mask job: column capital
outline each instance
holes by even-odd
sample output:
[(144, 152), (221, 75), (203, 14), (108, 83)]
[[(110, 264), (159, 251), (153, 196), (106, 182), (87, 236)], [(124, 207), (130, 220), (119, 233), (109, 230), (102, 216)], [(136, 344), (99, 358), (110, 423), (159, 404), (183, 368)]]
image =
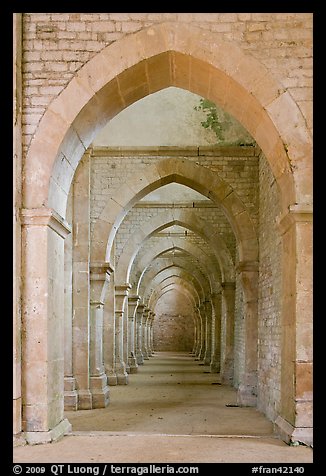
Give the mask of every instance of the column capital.
[(137, 311), (140, 313), (143, 313), (145, 306), (145, 304), (141, 303), (139, 303), (137, 307)]
[(235, 282), (223, 282), (222, 281), (221, 286), (222, 291), (229, 290), (234, 290), (235, 288)]
[(132, 287), (131, 284), (127, 283), (125, 283), (123, 284), (115, 285), (115, 295), (118, 296), (128, 296), (129, 291)]
[(289, 206), (289, 208), (287, 212), (279, 217), (277, 223), (278, 228), (282, 236), (293, 224), (300, 222), (312, 222), (313, 216), (313, 209), (311, 204), (294, 204)]
[(128, 302), (130, 302), (138, 304), (140, 302), (141, 298), (140, 296), (136, 295), (131, 295), (129, 296), (128, 297)]
[(101, 281), (103, 281), (108, 280), (111, 275), (114, 271), (114, 269), (112, 265), (108, 262), (91, 262), (90, 265), (90, 279), (96, 281), (96, 280)]
[(123, 313), (124, 305), (130, 289), (131, 289), (131, 285), (129, 283), (125, 283), (125, 284), (116, 285), (115, 288), (116, 313)]
[[(236, 267), (237, 274), (238, 273), (247, 272), (258, 272), (259, 268), (259, 262), (257, 261), (240, 261)], [(222, 282), (222, 286), (223, 288), (223, 284)]]
[(137, 306), (140, 300), (140, 296), (132, 295), (133, 296), (128, 296), (128, 315), (129, 319), (133, 319), (135, 317), (135, 313), (137, 308)]
[(20, 213), (21, 217), (21, 221), (22, 225), (27, 226), (47, 226), (57, 233), (57, 234), (63, 238), (66, 238), (71, 232), (71, 227), (66, 220), (53, 209), (51, 208), (41, 207), (43, 208), (22, 209)]

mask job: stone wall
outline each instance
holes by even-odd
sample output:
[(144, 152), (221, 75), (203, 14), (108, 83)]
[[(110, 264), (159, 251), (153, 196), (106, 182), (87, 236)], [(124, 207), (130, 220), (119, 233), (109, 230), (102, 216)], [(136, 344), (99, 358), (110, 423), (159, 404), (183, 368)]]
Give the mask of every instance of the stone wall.
[[(218, 173), (220, 177), (232, 186), (246, 206), (254, 223), (258, 225), (258, 160), (259, 148), (250, 146), (235, 147), (198, 148), (192, 147), (186, 148), (178, 153), (177, 149), (167, 150), (163, 148), (149, 149), (144, 148), (134, 149), (122, 148), (119, 152), (115, 149), (101, 147), (91, 149), (91, 216), (92, 230), (96, 220), (105, 206), (107, 200), (122, 183), (135, 175), (144, 171), (147, 166), (168, 157), (180, 157), (204, 166)], [(130, 232), (133, 227), (128, 222), (133, 220), (132, 215), (140, 212), (138, 207), (125, 217), (125, 221), (122, 225), (121, 232), (127, 227)], [(221, 219), (226, 223), (226, 219), (220, 214)]]
[(310, 129), (312, 125), (312, 13), (306, 13), (23, 13), (23, 85), (24, 89), (23, 108), (23, 126), (25, 149), (29, 144), (43, 114), (50, 103), (66, 86), (80, 68), (102, 49), (124, 36), (154, 24), (165, 22), (176, 22), (182, 24), (190, 24), (204, 30), (212, 31), (222, 40), (230, 41), (237, 44), (264, 64), (275, 78), (288, 90), (299, 106)]
[(269, 418), (273, 420), (279, 411), (281, 386), (281, 295), (281, 240), (277, 228), (277, 218), (280, 213), (279, 193), (277, 185), (264, 156), (261, 156), (259, 162), (259, 187), (260, 191), (259, 224), (259, 288), (258, 333), (259, 348), (258, 355), (259, 407), (263, 408)]
[(154, 350), (159, 351), (180, 351), (191, 352), (194, 344), (194, 312), (193, 307), (189, 299), (179, 292), (175, 291), (169, 291), (158, 300), (154, 310), (156, 314), (154, 322)]

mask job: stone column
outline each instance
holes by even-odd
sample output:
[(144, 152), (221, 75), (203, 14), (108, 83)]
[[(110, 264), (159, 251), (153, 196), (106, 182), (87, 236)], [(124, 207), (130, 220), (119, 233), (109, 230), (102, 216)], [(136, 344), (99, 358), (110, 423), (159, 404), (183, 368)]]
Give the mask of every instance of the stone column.
[(191, 355), (195, 356), (196, 354), (196, 349), (198, 337), (198, 328), (197, 321), (196, 310), (194, 310), (194, 340), (192, 349), (190, 353)]
[(147, 351), (148, 357), (150, 357), (152, 356), (151, 343), (151, 336), (152, 322), (152, 318), (153, 312), (150, 310), (149, 309), (147, 320)]
[(222, 315), (221, 324), (222, 322), (221, 330), (222, 334), (221, 351), (221, 366), (220, 370), (221, 376), (221, 382), (227, 384), (232, 384), (234, 372), (234, 319), (235, 297), (235, 282), (222, 282)]
[(128, 384), (128, 374), (126, 370), (126, 365), (123, 358), (124, 354), (123, 350), (124, 340), (124, 333), (123, 325), (124, 323), (125, 305), (129, 290), (131, 287), (131, 285), (127, 283), (122, 285), (115, 285), (115, 353), (115, 369), (117, 376), (117, 381), (118, 385), (123, 384)]
[(312, 264), (313, 240), (312, 208), (307, 205), (298, 204), (290, 207), (289, 212), (280, 219), (279, 226), (283, 244), (282, 261), (283, 274), (282, 293), (282, 310), (281, 389), (281, 407), (280, 414), (276, 420), (276, 429), (285, 441), (299, 441), (311, 446), (313, 439), (313, 408), (312, 404), (313, 386), (313, 313), (312, 291), (313, 287), (313, 268)]
[(142, 319), (144, 308), (144, 304), (138, 304), (136, 311), (136, 354), (137, 364), (142, 366), (144, 362), (144, 358), (142, 348), (142, 337), (143, 333), (142, 324)]
[(22, 183), (22, 81), (22, 13), (14, 13), (13, 16), (13, 207), (14, 205), (13, 214), (13, 433), (15, 436), (15, 444), (20, 444), (25, 442), (21, 434), (22, 428), (21, 360), (21, 301), (22, 297), (21, 292), (22, 281), (21, 266), (21, 255), (22, 251), (21, 232), (21, 219), (20, 212), (22, 205), (22, 197), (21, 193)]
[(156, 314), (153, 312), (151, 312), (151, 318), (149, 324), (149, 341), (150, 355), (151, 357), (154, 353), (154, 336), (153, 325), (155, 317)]
[[(78, 406), (78, 394), (76, 388), (76, 380), (73, 371), (73, 338), (72, 334), (73, 322), (73, 309), (72, 305), (73, 283), (73, 265), (72, 261), (73, 249), (73, 238), (72, 233), (67, 236), (64, 245), (64, 274), (65, 278), (64, 287), (64, 346), (65, 350), (64, 359), (64, 408), (66, 411), (77, 410)], [(73, 193), (69, 193), (67, 207), (66, 217), (68, 221), (72, 222)]]
[(148, 351), (148, 349), (147, 344), (148, 346), (147, 333), (148, 329), (147, 328), (147, 321), (150, 309), (146, 307), (145, 307), (143, 311), (142, 320), (142, 351), (144, 360), (149, 360)]
[(212, 354), (212, 309), (211, 302), (207, 299), (204, 303), (205, 308), (206, 326), (206, 331), (205, 340), (206, 344), (205, 353), (203, 359), (203, 363), (206, 365), (210, 365)]
[(129, 324), (128, 307), (129, 309), (128, 302), (129, 298), (127, 295), (127, 297), (124, 304), (123, 323), (123, 360), (125, 363), (126, 372), (129, 374), (131, 371), (129, 363)]
[(90, 388), (92, 395), (92, 408), (101, 408), (106, 407), (109, 403), (109, 389), (104, 365), (103, 346), (104, 305), (110, 276), (113, 270), (109, 263), (92, 262), (90, 266), (90, 317), (91, 321), (90, 330)]
[(199, 358), (201, 347), (202, 329), (202, 325), (199, 307), (195, 307), (196, 325), (196, 339), (195, 346), (194, 350), (195, 360), (199, 360)]
[(204, 359), (206, 348), (206, 326), (207, 324), (205, 312), (205, 306), (203, 302), (199, 307), (199, 313), (201, 321), (201, 340), (200, 349), (198, 357), (198, 360), (202, 361)]
[(76, 170), (72, 187), (73, 201), (73, 294), (73, 318), (72, 337), (73, 341), (72, 358), (73, 370), (78, 396), (78, 409), (92, 409), (92, 396), (90, 390), (90, 355), (89, 357), (90, 345), (90, 270), (89, 266), (90, 258), (90, 162), (89, 153), (85, 153)]
[(130, 369), (130, 373), (135, 373), (138, 371), (138, 367), (136, 355), (135, 337), (136, 331), (135, 319), (136, 311), (137, 307), (140, 300), (140, 296), (128, 296), (128, 314), (129, 324), (128, 328), (129, 334), (129, 343), (128, 348), (129, 354), (128, 361)]
[(103, 317), (104, 327), (103, 349), (105, 370), (108, 380), (108, 385), (111, 386), (117, 385), (117, 377), (115, 367), (115, 301), (114, 280), (114, 276), (110, 275), (110, 281), (108, 287), (107, 293), (107, 297), (104, 304), (104, 313)]
[(239, 273), (243, 290), (243, 308), (245, 332), (245, 345), (244, 372), (240, 377), (240, 383), (238, 389), (238, 404), (245, 406), (255, 406), (257, 402), (257, 363), (258, 357), (257, 353), (258, 343), (258, 262), (240, 262), (237, 268), (237, 272)]
[(212, 294), (211, 297), (212, 301), (213, 317), (215, 323), (214, 330), (215, 334), (213, 351), (212, 352), (212, 359), (210, 364), (211, 368), (211, 372), (215, 372), (220, 373), (221, 353), (221, 310), (222, 300), (221, 296), (222, 288), (220, 291)]
[(44, 443), (57, 439), (71, 429), (71, 425), (64, 417), (63, 411), (64, 407), (64, 239), (71, 230), (66, 222), (53, 210), (45, 207), (38, 209), (25, 209), (21, 210), (22, 234), (22, 274), (23, 278), (22, 295), (22, 392), (23, 399), (22, 418), (24, 435), (29, 443)]

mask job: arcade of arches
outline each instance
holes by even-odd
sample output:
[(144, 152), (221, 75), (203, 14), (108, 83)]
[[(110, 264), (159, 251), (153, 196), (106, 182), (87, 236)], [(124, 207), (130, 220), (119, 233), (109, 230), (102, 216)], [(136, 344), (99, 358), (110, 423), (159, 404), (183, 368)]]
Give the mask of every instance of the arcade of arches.
[[(120, 14), (14, 13), (14, 109), (15, 194), (14, 225), (14, 433), (17, 441), (33, 443), (51, 442), (70, 431), (71, 426), (64, 411), (110, 408), (110, 386), (127, 385), (156, 351), (186, 352), (220, 375), (221, 383), (235, 387), (238, 405), (256, 407), (274, 424), (275, 431), (285, 442), (296, 441), (312, 445), (312, 171), (311, 90), (312, 68), (312, 15), (307, 13)], [(229, 129), (238, 130), (238, 136), (218, 142), (212, 131), (202, 128), (203, 112), (198, 111), (197, 128), (178, 119), (181, 109), (170, 114), (172, 141), (164, 137), (163, 111), (171, 98), (208, 99), (224, 111)], [(132, 122), (115, 122), (148, 100), (149, 105), (162, 104), (144, 115), (146, 140), (133, 130)], [(139, 113), (133, 127), (143, 124)], [(247, 140), (236, 140), (244, 133)]]

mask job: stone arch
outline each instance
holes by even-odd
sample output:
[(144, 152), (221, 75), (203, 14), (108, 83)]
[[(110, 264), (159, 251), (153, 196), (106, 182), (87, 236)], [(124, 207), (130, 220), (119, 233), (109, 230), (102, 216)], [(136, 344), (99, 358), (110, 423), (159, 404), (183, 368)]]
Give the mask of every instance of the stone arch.
[(159, 241), (161, 242), (152, 249), (149, 252), (146, 256), (137, 263), (137, 269), (132, 271), (133, 278), (130, 280), (132, 285), (136, 288), (136, 294), (140, 293), (142, 281), (147, 271), (149, 266), (154, 260), (162, 255), (166, 252), (176, 250), (184, 251), (197, 260), (203, 267), (207, 273), (207, 277), (213, 290), (217, 290), (221, 277), (217, 273), (217, 269), (203, 250), (197, 246), (190, 243), (185, 242), (179, 238), (173, 238), (173, 242), (171, 238), (165, 238)]
[(193, 212), (173, 209), (160, 213), (147, 221), (136, 231), (132, 235), (124, 247), (119, 259), (115, 274), (115, 278), (118, 283), (129, 282), (129, 278), (132, 262), (144, 240), (148, 239), (155, 232), (160, 231), (174, 224), (176, 224), (192, 230), (203, 237), (211, 246), (220, 265), (221, 272), (222, 276), (226, 275), (229, 280), (234, 279), (234, 267), (230, 253), (225, 243), (218, 234), (218, 229), (214, 227), (197, 216)]
[[(61, 215), (65, 215), (67, 195), (74, 172), (82, 155), (99, 129), (111, 118), (124, 108), (146, 95), (172, 85), (186, 89), (215, 101), (242, 123), (255, 139), (263, 151), (279, 184), (284, 211), (290, 204), (311, 201), (311, 176), (306, 174), (311, 165), (311, 139), (301, 112), (289, 93), (278, 84), (266, 67), (231, 42), (222, 41), (212, 33), (187, 25), (171, 23), (162, 23), (126, 36), (103, 49), (81, 68), (63, 91), (51, 102), (42, 118), (28, 150), (24, 178), (24, 207), (29, 208), (51, 207)], [(291, 168), (294, 164), (296, 170), (292, 177)]]
[(156, 277), (158, 273), (168, 269), (171, 271), (173, 267), (177, 267), (183, 269), (187, 271), (191, 270), (195, 277), (199, 276), (198, 277), (199, 280), (205, 282), (205, 289), (209, 289), (211, 293), (213, 290), (212, 283), (208, 275), (204, 274), (200, 268), (189, 263), (189, 260), (180, 258), (174, 259), (170, 259), (166, 258), (165, 260), (158, 260), (158, 263), (153, 267), (146, 273), (144, 273), (142, 280), (142, 284), (139, 288), (139, 295), (143, 294), (142, 290), (144, 290), (149, 283)]
[[(255, 139), (265, 154), (279, 187), (284, 218), (280, 225), (283, 241), (284, 272), (283, 309), (284, 326), (288, 330), (284, 335), (284, 371), (282, 377), (282, 388), (287, 389), (288, 375), (295, 376), (290, 391), (285, 390), (283, 414), (285, 419), (283, 427), (288, 434), (287, 424), (302, 427), (296, 415), (305, 413), (305, 407), (297, 402), (294, 386), (303, 380), (293, 363), (304, 368), (296, 350), (307, 347), (300, 333), (306, 324), (311, 324), (311, 312), (299, 322), (299, 301), (304, 295), (302, 281), (310, 290), (312, 273), (306, 274), (305, 257), (309, 255), (310, 236), (302, 258), (296, 250), (307, 237), (306, 222), (310, 226), (312, 191), (311, 163), (312, 159), (312, 143), (303, 117), (297, 105), (290, 95), (261, 63), (230, 42), (222, 41), (211, 32), (178, 23), (162, 23), (129, 35), (103, 49), (81, 68), (68, 85), (49, 105), (37, 128), (25, 158), (23, 176), (22, 225), (23, 273), (26, 277), (22, 294), (22, 314), (27, 323), (24, 343), (22, 373), (42, 369), (44, 377), (41, 383), (42, 404), (35, 397), (30, 386), (24, 390), (29, 413), (24, 429), (28, 432), (46, 433), (44, 438), (52, 438), (52, 429), (59, 435), (64, 432), (60, 385), (53, 369), (54, 364), (62, 359), (59, 345), (54, 353), (57, 338), (62, 338), (62, 326), (53, 326), (54, 318), (63, 314), (61, 302), (63, 265), (59, 262), (49, 271), (47, 264), (52, 257), (63, 254), (62, 240), (70, 230), (64, 220), (68, 193), (76, 167), (95, 134), (108, 120), (127, 106), (146, 95), (171, 85), (187, 89), (215, 101), (242, 123)], [(47, 353), (35, 361), (34, 338), (31, 315), (42, 338), (39, 343)], [(37, 270), (33, 267), (39, 256), (45, 256)], [(34, 288), (35, 278), (39, 280), (41, 286)], [(286, 339), (296, 344), (287, 348)], [(48, 335), (53, 337), (48, 343)]]
[[(205, 167), (184, 159), (178, 159), (168, 158), (146, 168), (145, 172), (134, 176), (131, 180), (127, 181), (112, 194), (94, 227), (91, 256), (93, 261), (106, 261), (110, 255), (111, 248), (117, 230), (126, 214), (136, 202), (152, 191), (164, 185), (174, 182), (185, 185), (211, 199), (223, 209), (237, 238), (239, 246), (239, 256), (241, 261), (256, 261), (258, 257), (258, 244), (255, 229), (245, 206), (231, 186), (218, 176), (218, 174)], [(147, 184), (144, 188), (145, 180)], [(105, 251), (106, 242), (107, 246)]]
[(173, 269), (169, 268), (164, 269), (158, 272), (147, 285), (144, 294), (144, 299), (155, 290), (156, 286), (173, 277), (179, 277), (187, 281), (192, 284), (197, 291), (198, 294), (203, 300), (206, 293), (207, 288), (207, 284), (202, 280), (200, 276), (191, 274), (189, 271), (173, 265)]
[(189, 291), (188, 289), (182, 287), (182, 286), (174, 284), (171, 284), (165, 288), (157, 298), (157, 299), (153, 301), (153, 307), (155, 307), (157, 300), (165, 294), (172, 290), (176, 289), (179, 292), (187, 297), (191, 302), (194, 306), (194, 307), (198, 306), (199, 302), (197, 302), (193, 296)]
[(167, 279), (162, 283), (160, 283), (149, 297), (148, 300), (148, 307), (153, 307), (153, 303), (156, 299), (156, 298), (162, 291), (167, 289), (169, 286), (174, 285), (178, 285), (183, 288), (188, 290), (196, 298), (196, 302), (200, 303), (201, 301), (200, 297), (196, 289), (193, 285), (183, 278), (176, 276), (175, 277), (171, 277)]

